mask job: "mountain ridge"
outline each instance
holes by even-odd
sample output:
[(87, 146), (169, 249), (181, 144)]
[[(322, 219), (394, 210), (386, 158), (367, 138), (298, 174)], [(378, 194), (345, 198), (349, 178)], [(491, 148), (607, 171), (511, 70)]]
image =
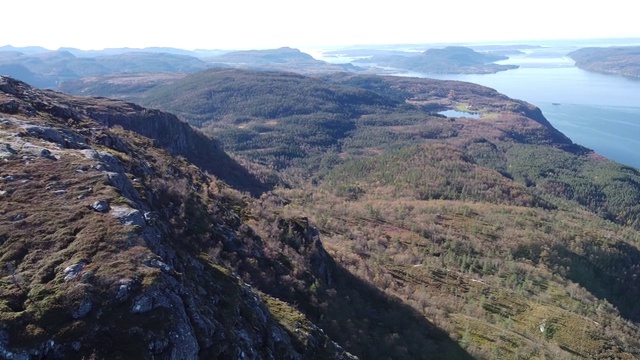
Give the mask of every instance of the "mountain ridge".
[[(171, 154), (177, 156), (183, 156), (188, 160), (221, 179), (233, 185), (237, 188), (257, 195), (267, 188), (248, 173), (225, 153), (220, 143), (197, 131), (171, 114), (145, 109), (136, 104), (113, 101), (105, 98), (99, 99), (74, 99), (74, 105), (64, 104), (70, 100), (62, 94), (50, 91), (38, 101), (31, 100), (28, 104), (16, 100), (4, 105), (5, 112), (9, 113), (23, 111), (31, 113), (38, 111), (47, 111), (53, 115), (76, 121), (86, 117), (96, 120), (107, 127), (120, 126), (125, 129), (153, 139), (156, 145), (166, 150)], [(8, 78), (3, 78), (2, 90), (17, 97), (28, 95), (31, 90), (28, 85)], [(224, 167), (224, 171), (219, 170)]]
[[(381, 342), (391, 328), (397, 335), (413, 330), (417, 337), (391, 337), (377, 350), (388, 355), (400, 349), (414, 355), (429, 354), (469, 358), (463, 350), (444, 333), (410, 309), (346, 273), (324, 250), (318, 232), (304, 217), (281, 214), (260, 200), (249, 198), (180, 157), (173, 157), (155, 145), (160, 141), (144, 138), (123, 128), (140, 117), (149, 122), (178, 121), (170, 115), (111, 100), (80, 98), (35, 89), (6, 77), (0, 78), (0, 140), (2, 144), (0, 223), (0, 276), (2, 288), (0, 295), (0, 355), (7, 358), (192, 358), (199, 357), (300, 358), (355, 359), (314, 323), (320, 319), (341, 342), (362, 353), (367, 345), (355, 343), (357, 332), (340, 332), (346, 323), (366, 325), (363, 314), (382, 314), (385, 307), (404, 316), (400, 326), (392, 319), (380, 319), (368, 336)], [(115, 113), (127, 109), (121, 120), (99, 119), (93, 105)], [(357, 308), (351, 304), (348, 297), (363, 296)], [(299, 301), (306, 314), (291, 306)]]
[(45, 88), (52, 88), (62, 82), (86, 77), (104, 75), (115, 73), (140, 72), (193, 72), (211, 67), (201, 59), (192, 56), (179, 54), (144, 52), (135, 52), (89, 57), (77, 56), (67, 50), (62, 49), (55, 51), (40, 52), (26, 55), (21, 53), (11, 52), (0, 52), (0, 69), (4, 75), (10, 75), (31, 81), (35, 85)]
[(82, 49), (70, 47), (61, 47), (57, 49), (50, 49), (39, 46), (24, 46), (24, 47), (8, 45), (0, 46), (0, 52), (12, 51), (24, 53), (29, 55), (54, 51), (66, 51), (78, 57), (90, 57), (102, 55), (115, 55), (133, 52), (143, 52), (166, 53), (180, 55), (187, 55), (201, 57), (216, 55), (231, 50), (217, 50), (201, 49), (191, 50), (169, 47), (156, 47), (134, 48), (130, 47), (118, 48), (107, 48), (100, 50)]
[[(219, 259), (198, 254), (209, 240), (209, 247), (222, 240), (205, 239), (192, 223), (206, 216), (229, 243), (238, 228), (236, 211), (226, 208), (232, 196), (219, 193), (225, 186), (181, 158), (171, 157), (148, 139), (135, 135), (112, 122), (109, 129), (84, 108), (91, 100), (68, 97), (34, 89), (21, 82), (2, 77), (0, 81), (0, 137), (3, 147), (0, 235), (2, 292), (0, 296), (0, 356), (7, 359), (96, 357), (101, 358), (194, 358), (198, 357), (305, 358), (320, 356), (339, 359), (354, 358), (327, 338), (322, 331), (288, 305), (252, 289), (219, 263)], [(163, 121), (161, 113), (156, 113), (144, 121)], [(309, 243), (310, 251), (323, 251), (320, 244)], [(144, 109), (133, 107), (128, 115), (144, 113)], [(66, 101), (69, 106), (53, 105), (53, 101)], [(283, 318), (282, 314), (293, 317), (299, 325)], [(205, 213), (217, 206), (217, 215)]]

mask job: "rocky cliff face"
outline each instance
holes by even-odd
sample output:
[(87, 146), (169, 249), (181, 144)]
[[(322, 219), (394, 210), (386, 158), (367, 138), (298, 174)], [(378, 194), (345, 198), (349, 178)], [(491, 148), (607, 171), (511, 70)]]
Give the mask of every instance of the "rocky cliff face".
[(261, 193), (266, 187), (227, 155), (218, 142), (204, 135), (178, 119), (175, 115), (155, 110), (143, 108), (135, 104), (103, 98), (72, 98), (66, 95), (51, 91), (37, 91), (22, 82), (4, 77), (0, 86), (0, 90), (13, 97), (0, 106), (0, 111), (10, 114), (23, 113), (34, 117), (39, 111), (72, 123), (88, 118), (106, 127), (118, 126), (154, 140), (154, 145), (163, 149), (175, 156), (182, 156), (192, 163), (207, 171), (238, 189), (255, 194)]
[(313, 257), (308, 260), (329, 283), (332, 277), (322, 256), (327, 256), (313, 231), (293, 226), (292, 220), (281, 219), (273, 240), (262, 238), (246, 223), (247, 202), (251, 201), (192, 164), (199, 164), (223, 178), (227, 172), (238, 170), (218, 144), (197, 133), (171, 115), (105, 99), (81, 99), (33, 89), (26, 84), (0, 76), (0, 359), (120, 358), (157, 359), (230, 358), (247, 359), (270, 359), (353, 358), (288, 304), (250, 287), (219, 261), (222, 257), (241, 259), (248, 248), (242, 239), (253, 238), (252, 256), (258, 257), (262, 243), (302, 238), (308, 241), (283, 245), (292, 248), (304, 246)]

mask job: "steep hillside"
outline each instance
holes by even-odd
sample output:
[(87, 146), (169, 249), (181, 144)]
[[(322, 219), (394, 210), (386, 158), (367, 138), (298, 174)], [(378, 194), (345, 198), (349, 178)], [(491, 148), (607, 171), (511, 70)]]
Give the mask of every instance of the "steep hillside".
[[(112, 119), (131, 128), (140, 121), (157, 130), (166, 127), (174, 134), (180, 134), (180, 123), (163, 113), (145, 114), (145, 110), (121, 103), (101, 104), (101, 112), (88, 108), (90, 100), (64, 98), (66, 104), (47, 108), (42, 105), (63, 100), (58, 94), (40, 92), (7, 78), (0, 80), (1, 128), (3, 151), (0, 234), (2, 281), (0, 300), (1, 334), (0, 355), (4, 358), (161, 358), (232, 357), (267, 358), (345, 358), (349, 357), (317, 328), (287, 304), (251, 289), (205, 252), (223, 240), (234, 241), (238, 227), (239, 213), (229, 209), (234, 196), (197, 168), (154, 147), (152, 141), (106, 123)], [(180, 151), (181, 141), (170, 145), (160, 139), (159, 143), (174, 151)], [(279, 315), (286, 312), (297, 319), (295, 325)], [(75, 113), (61, 114), (61, 106), (73, 106)], [(210, 223), (197, 227), (205, 215)], [(186, 142), (199, 141), (190, 134)], [(104, 119), (108, 109), (113, 118)], [(217, 236), (207, 232), (216, 227)], [(208, 150), (215, 157), (216, 147)], [(173, 121), (178, 127), (168, 127)]]
[[(114, 359), (178, 359), (209, 358), (345, 359), (354, 358), (326, 335), (365, 358), (470, 358), (464, 351), (443, 332), (410, 308), (359, 279), (334, 262), (322, 246), (319, 233), (305, 217), (279, 213), (276, 204), (284, 200), (269, 195), (258, 201), (246, 196), (187, 160), (194, 146), (202, 160), (214, 162), (220, 175), (231, 165), (217, 161), (225, 152), (168, 114), (106, 99), (77, 98), (37, 89), (3, 76), (0, 80), (0, 270), (0, 358), (13, 359), (109, 358)], [(378, 344), (374, 353), (371, 344)]]
[[(156, 145), (166, 150), (172, 155), (185, 157), (189, 161), (223, 180), (240, 190), (258, 194), (267, 188), (227, 155), (219, 143), (195, 130), (187, 124), (178, 120), (174, 115), (154, 110), (145, 109), (135, 104), (111, 100), (104, 98), (76, 98), (72, 99), (64, 94), (49, 91), (40, 93), (38, 97), (25, 102), (18, 99), (9, 99), (0, 109), (7, 113), (22, 112), (33, 115), (40, 111), (44, 111), (73, 123), (84, 118), (90, 118), (96, 120), (109, 127), (118, 126), (123, 128), (154, 139)], [(25, 85), (18, 84), (13, 87), (7, 84), (5, 93), (28, 94), (31, 90)]]

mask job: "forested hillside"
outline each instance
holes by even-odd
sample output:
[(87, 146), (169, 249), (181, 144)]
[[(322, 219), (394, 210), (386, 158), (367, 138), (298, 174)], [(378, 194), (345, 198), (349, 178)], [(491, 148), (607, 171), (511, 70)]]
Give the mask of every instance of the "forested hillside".
[(626, 47), (592, 48), (585, 48), (579, 49), (568, 54), (573, 59), (576, 61), (576, 66), (586, 70), (609, 74), (620, 75), (635, 78), (640, 78), (640, 47), (636, 46), (628, 46)]
[(508, 59), (508, 57), (494, 54), (477, 52), (470, 48), (459, 46), (449, 46), (441, 49), (433, 48), (418, 54), (386, 55), (387, 54), (373, 56), (355, 60), (355, 64), (370, 64), (374, 66), (390, 67), (399, 70), (420, 72), (430, 74), (486, 74), (499, 72), (517, 68), (517, 65), (509, 65), (495, 64), (496, 61)]
[[(639, 221), (640, 177), (638, 170), (612, 162), (579, 145), (554, 129), (535, 106), (503, 96), (494, 90), (468, 83), (425, 79), (337, 74), (310, 77), (287, 73), (220, 69), (201, 72), (131, 91), (112, 85), (112, 91), (148, 107), (169, 111), (217, 140), (255, 183), (242, 183), (253, 191), (232, 189), (238, 176), (208, 183), (217, 195), (211, 201), (183, 207), (184, 217), (172, 218), (168, 211), (168, 226), (190, 236), (186, 249), (228, 270), (262, 293), (272, 315), (293, 334), (307, 333), (308, 321), (353, 355), (368, 359), (464, 358), (503, 359), (636, 358), (640, 356), (640, 308), (635, 300), (640, 294), (636, 279), (640, 272)], [(481, 116), (448, 118), (437, 113), (448, 108)], [(188, 181), (175, 196), (206, 188)], [(179, 197), (165, 205), (194, 204), (190, 197)], [(201, 155), (192, 172), (207, 165), (206, 153)], [(227, 164), (209, 168), (224, 175)]]
[[(281, 206), (283, 212), (307, 216), (318, 226), (329, 252), (352, 273), (405, 302), (450, 333), (474, 355), (487, 358), (637, 356), (636, 323), (640, 318), (634, 299), (640, 289), (632, 285), (637, 274), (638, 249), (636, 229), (639, 215), (640, 175), (636, 169), (611, 162), (574, 143), (551, 126), (539, 109), (481, 86), (459, 82), (389, 77), (341, 75), (307, 78), (284, 74), (213, 71), (199, 74), (201, 83), (186, 78), (175, 84), (150, 90), (141, 101), (171, 111), (182, 111), (181, 116), (223, 142), (225, 148), (255, 167), (256, 172), (276, 168), (282, 187), (274, 193), (287, 199)], [(436, 112), (447, 109), (479, 113), (481, 118), (446, 118)]]

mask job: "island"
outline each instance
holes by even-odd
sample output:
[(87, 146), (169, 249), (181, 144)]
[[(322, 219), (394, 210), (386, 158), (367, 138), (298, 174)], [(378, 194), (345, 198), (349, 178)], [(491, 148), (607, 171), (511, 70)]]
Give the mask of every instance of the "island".
[(468, 47), (454, 46), (449, 46), (441, 49), (429, 49), (417, 55), (385, 55), (373, 56), (369, 58), (355, 60), (354, 63), (363, 64), (371, 64), (378, 67), (384, 67), (407, 71), (437, 74), (486, 74), (518, 68), (518, 65), (511, 65), (495, 64), (496, 61), (509, 59), (507, 56), (478, 52)]

